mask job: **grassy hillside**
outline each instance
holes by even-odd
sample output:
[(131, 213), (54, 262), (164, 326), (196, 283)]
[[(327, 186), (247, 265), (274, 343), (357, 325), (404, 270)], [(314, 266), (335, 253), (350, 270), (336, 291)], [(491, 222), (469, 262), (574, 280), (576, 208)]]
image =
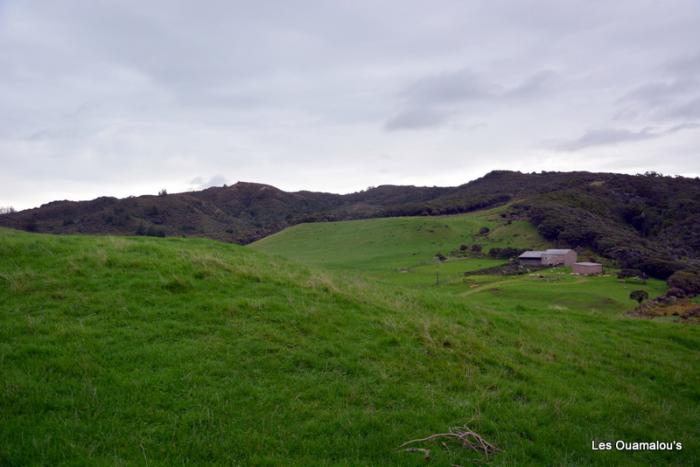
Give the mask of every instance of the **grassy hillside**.
[[(433, 288), (405, 288), (363, 280), (352, 268), (370, 268), (374, 258), (385, 268), (400, 264), (400, 248), (356, 261), (348, 251), (348, 236), (339, 239), (337, 252), (353, 264), (345, 271), (328, 272), (237, 246), (205, 240), (75, 236), (63, 237), (0, 230), (0, 464), (87, 464), (426, 465), (420, 454), (398, 451), (399, 444), (465, 423), (501, 449), (491, 459), (455, 446), (447, 450), (431, 445), (434, 465), (467, 464), (475, 460), (496, 464), (691, 463), (698, 458), (700, 330), (695, 326), (628, 319), (621, 312), (630, 305), (625, 286), (610, 278), (590, 279), (591, 288), (557, 272), (519, 279), (535, 283), (496, 284), (493, 277), (473, 277), (482, 284), (455, 283)], [(417, 223), (393, 234), (418, 254), (416, 265), (437, 248), (470, 234), (456, 225), (478, 226), (489, 219), (449, 219), (429, 226), (440, 239), (429, 245), (405, 238)], [(685, 444), (682, 452), (591, 452), (593, 440), (679, 440)], [(664, 289), (661, 282), (651, 281), (645, 287), (652, 295)]]
[[(527, 248), (545, 247), (546, 243), (528, 222), (520, 220), (512, 221), (508, 224), (500, 217), (507, 209), (502, 207), (465, 215), (424, 217), (405, 217), (302, 224), (289, 228), (251, 244), (252, 248), (280, 255), (305, 263), (333, 269), (352, 270), (360, 272), (390, 273), (409, 268), (434, 264), (436, 253), (448, 254), (451, 250), (457, 250), (461, 244), (482, 244), (485, 251), (492, 247), (513, 246)], [(484, 260), (483, 267), (504, 262)], [(488, 227), (488, 235), (479, 235), (481, 227)]]

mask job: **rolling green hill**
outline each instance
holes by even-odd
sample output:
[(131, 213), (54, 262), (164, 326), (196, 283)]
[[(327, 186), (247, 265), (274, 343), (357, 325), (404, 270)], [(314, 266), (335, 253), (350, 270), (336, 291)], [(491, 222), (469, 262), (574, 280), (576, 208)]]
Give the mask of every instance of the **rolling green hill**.
[[(335, 269), (383, 274), (436, 263), (435, 257), (437, 253), (447, 254), (464, 244), (471, 245), (476, 243), (482, 245), (485, 252), (492, 247), (512, 246), (526, 248), (545, 247), (547, 243), (528, 222), (522, 220), (506, 221), (501, 215), (507, 211), (507, 206), (470, 214), (449, 216), (383, 218), (351, 221), (300, 224), (251, 244), (251, 248), (284, 256), (304, 263)], [(484, 260), (483, 266), (502, 263), (504, 261), (492, 261)], [(488, 234), (482, 235), (478, 232), (484, 227), (489, 229)]]
[[(485, 243), (496, 245), (539, 242), (530, 225), (515, 222), (500, 228), (497, 211), (470, 217), (403, 219), (354, 223), (302, 225), (248, 248), (200, 239), (125, 237), (53, 236), (0, 229), (0, 465), (57, 464), (425, 465), (422, 454), (398, 449), (401, 443), (466, 424), (500, 449), (491, 458), (456, 446), (428, 445), (435, 466), (487, 461), (496, 465), (531, 464), (691, 463), (698, 458), (700, 329), (664, 321), (633, 320), (625, 316), (630, 288), (644, 288), (653, 296), (663, 292), (665, 284), (652, 280), (643, 285), (622, 283), (611, 277), (579, 279), (557, 270), (510, 279), (479, 275), (435, 286), (414, 287), (393, 277), (413, 277), (422, 284), (421, 268), (431, 268), (435, 250), (473, 241), (482, 225), (492, 228)], [(682, 441), (682, 452), (592, 452), (591, 440)], [(477, 260), (448, 261), (438, 267), (473, 269)], [(396, 268), (417, 268), (415, 277)], [(310, 263), (282, 259), (281, 253)]]

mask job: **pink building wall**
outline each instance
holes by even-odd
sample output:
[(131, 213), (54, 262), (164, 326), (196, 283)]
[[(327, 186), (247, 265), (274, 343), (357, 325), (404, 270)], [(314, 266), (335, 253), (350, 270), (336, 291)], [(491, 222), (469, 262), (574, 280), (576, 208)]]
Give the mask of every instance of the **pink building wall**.
[(577, 253), (573, 250), (569, 250), (565, 253), (555, 253), (545, 252), (542, 256), (542, 264), (549, 265), (556, 265), (563, 264), (567, 266), (572, 266), (577, 260)]
[(584, 262), (582, 263), (574, 263), (572, 266), (572, 272), (576, 274), (589, 275), (602, 274), (603, 271), (602, 264), (598, 263), (592, 263)]

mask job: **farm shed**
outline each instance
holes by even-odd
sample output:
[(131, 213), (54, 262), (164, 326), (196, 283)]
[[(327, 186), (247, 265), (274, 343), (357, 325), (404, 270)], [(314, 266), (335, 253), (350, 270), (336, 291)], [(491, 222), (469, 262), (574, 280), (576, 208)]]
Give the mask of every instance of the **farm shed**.
[(528, 265), (542, 265), (542, 261), (543, 251), (527, 251), (523, 253), (518, 257), (521, 264)]
[(556, 265), (563, 264), (567, 266), (572, 266), (577, 260), (577, 254), (574, 250), (570, 249), (548, 249), (543, 252), (542, 259), (542, 264), (549, 265)]
[(602, 274), (603, 270), (602, 264), (598, 263), (590, 262), (575, 262), (572, 267), (572, 272), (576, 274), (585, 275), (591, 275)]
[(527, 251), (520, 255), (519, 258), (521, 264), (532, 265), (558, 265), (563, 264), (567, 266), (573, 265), (577, 259), (577, 253), (571, 249), (548, 249), (543, 251)]

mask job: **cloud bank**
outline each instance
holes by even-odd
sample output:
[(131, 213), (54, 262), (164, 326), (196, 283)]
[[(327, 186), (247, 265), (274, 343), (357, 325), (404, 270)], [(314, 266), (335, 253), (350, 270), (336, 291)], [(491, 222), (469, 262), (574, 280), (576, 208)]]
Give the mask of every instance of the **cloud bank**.
[(461, 184), (492, 169), (657, 171), (676, 174), (699, 175), (700, 111), (700, 10), (694, 1), (661, 2), (515, 1), (446, 1), (431, 5), (417, 0), (273, 2), (155, 0), (151, 1), (30, 0), (0, 3), (0, 205), (26, 208), (55, 199), (77, 199), (185, 190), (241, 180), (265, 182), (288, 190), (301, 189), (348, 192), (383, 183), (435, 185)]

